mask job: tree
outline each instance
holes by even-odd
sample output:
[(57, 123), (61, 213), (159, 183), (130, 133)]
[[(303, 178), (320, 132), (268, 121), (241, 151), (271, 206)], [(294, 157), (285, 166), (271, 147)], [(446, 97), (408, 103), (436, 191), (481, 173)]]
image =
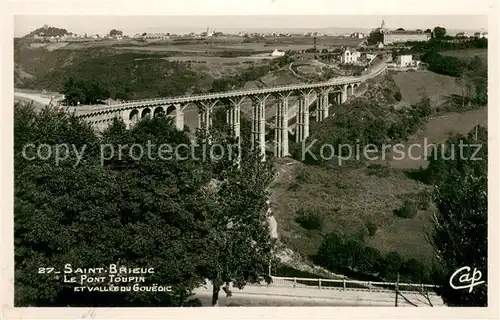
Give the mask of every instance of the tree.
[(446, 34), (446, 29), (443, 27), (438, 26), (433, 29), (434, 38), (439, 39), (444, 38)]
[(384, 33), (380, 32), (380, 29), (376, 29), (371, 32), (370, 33), (367, 40), (367, 43), (371, 45), (376, 44), (380, 42), (383, 42), (383, 34)]
[(273, 257), (274, 243), (270, 236), (266, 216), (266, 201), (268, 197), (267, 187), (274, 178), (271, 157), (262, 163), (259, 151), (250, 149), (250, 138), (251, 125), (250, 121), (242, 119), (241, 128), (241, 136), (246, 138), (239, 140), (233, 138), (230, 129), (225, 123), (225, 110), (221, 108), (215, 111), (213, 127), (210, 136), (210, 144), (216, 144), (240, 146), (240, 151), (224, 161), (210, 164), (218, 182), (212, 197), (217, 205), (211, 214), (210, 228), (212, 241), (209, 245), (207, 251), (208, 258), (202, 275), (211, 281), (213, 288), (212, 305), (217, 305), (219, 292), (222, 285), (232, 282), (235, 287), (243, 288), (247, 282), (259, 282), (261, 277), (267, 275), (269, 264), (276, 262)]
[(63, 85), (63, 89), (62, 92), (65, 96), (66, 102), (70, 105), (77, 105), (78, 103), (85, 104), (95, 104), (102, 100), (107, 99), (110, 95), (109, 90), (99, 81), (93, 77), (87, 80), (79, 80), (75, 81), (71, 76)]
[[(183, 305), (193, 289), (209, 278), (217, 286), (222, 282), (235, 281), (237, 286), (242, 286), (248, 281), (254, 281), (267, 270), (273, 247), (261, 208), (267, 196), (265, 190), (272, 176), (268, 163), (263, 163), (249, 156), (242, 157), (240, 168), (227, 159), (203, 161), (191, 156), (189, 148), (180, 148), (177, 152), (188, 160), (158, 160), (160, 146), (168, 142), (173, 148), (180, 144), (191, 144), (185, 132), (177, 131), (171, 120), (160, 116), (143, 120), (127, 131), (123, 122), (116, 121), (99, 137), (87, 123), (65, 113), (47, 109), (38, 114), (33, 109), (15, 106), (15, 233), (16, 306), (176, 306)], [(74, 267), (108, 267), (111, 263), (131, 267), (154, 268), (154, 273), (146, 276), (145, 285), (171, 285), (174, 292), (135, 292), (119, 294), (100, 292), (75, 292), (71, 284), (58, 282), (48, 275), (36, 273), (40, 266), (51, 266), (61, 271), (68, 262)], [(26, 143), (58, 145), (65, 144), (73, 145), (80, 150), (86, 146), (81, 162), (76, 166), (76, 153), (58, 164), (40, 159), (28, 160), (21, 154)], [(105, 160), (101, 156), (101, 146), (128, 146), (132, 144), (147, 146), (149, 155), (136, 160), (132, 156), (139, 156), (132, 150), (126, 149), (120, 160), (117, 155)], [(217, 191), (209, 192), (213, 180), (221, 182)], [(222, 137), (215, 141), (226, 143)]]
[[(481, 160), (470, 160), (471, 150), (465, 153), (466, 157), (446, 162), (441, 161), (442, 172), (449, 172), (441, 176), (441, 180), (436, 180), (434, 198), (438, 211), (434, 216), (433, 227), (429, 232), (429, 241), (437, 251), (438, 263), (435, 267), (433, 274), (436, 283), (440, 285), (438, 293), (446, 304), (452, 306), (487, 306), (487, 266), (487, 171), (488, 166), (487, 153), (487, 132), (481, 128), (476, 128), (468, 134), (465, 144), (472, 143), (482, 145), (482, 150), (477, 156)], [(481, 280), (486, 282), (485, 284), (474, 287), (472, 292), (452, 288), (449, 283), (451, 275), (459, 268), (465, 266), (478, 269), (482, 274)], [(456, 140), (450, 140), (447, 142), (448, 150)], [(456, 286), (459, 279), (455, 279)]]
[(423, 32), (428, 33), (432, 33), (431, 29), (427, 29)]
[(111, 36), (122, 36), (123, 34), (123, 32), (119, 30), (113, 29), (109, 32), (110, 37)]

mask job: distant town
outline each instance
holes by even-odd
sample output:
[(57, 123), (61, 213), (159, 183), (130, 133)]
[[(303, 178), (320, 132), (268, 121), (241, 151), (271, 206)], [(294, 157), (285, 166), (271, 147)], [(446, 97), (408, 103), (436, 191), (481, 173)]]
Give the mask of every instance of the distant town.
[[(113, 29), (108, 34), (98, 33), (77, 33), (69, 32), (65, 29), (56, 28), (48, 25), (47, 24), (24, 37), (33, 39), (33, 43), (56, 42), (74, 42), (108, 40), (115, 40), (117, 41), (126, 39), (143, 40), (165, 40), (188, 39), (194, 39), (198, 38), (203, 39), (214, 37), (270, 38), (275, 37), (324, 37), (333, 36), (328, 34), (319, 32), (289, 33), (276, 32), (262, 33), (250, 33), (242, 31), (235, 33), (225, 33), (207, 28), (207, 30), (199, 33), (192, 32), (180, 34), (165, 32), (146, 32), (127, 35), (119, 30)], [(384, 45), (401, 42), (412, 41), (428, 41), (431, 37), (431, 29), (424, 30), (419, 29), (413, 30), (407, 30), (400, 28), (394, 30), (386, 29), (382, 25), (380, 30), (385, 31), (382, 43)], [(476, 32), (469, 35), (468, 32), (459, 32), (449, 41), (473, 38), (488, 38), (488, 32)], [(336, 35), (342, 38), (363, 39), (367, 38), (369, 34), (362, 32), (355, 32)]]

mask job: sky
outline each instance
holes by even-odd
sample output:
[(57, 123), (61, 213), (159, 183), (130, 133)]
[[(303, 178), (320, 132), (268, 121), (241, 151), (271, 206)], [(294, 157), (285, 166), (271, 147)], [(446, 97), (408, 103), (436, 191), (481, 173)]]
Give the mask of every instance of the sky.
[(169, 32), (174, 33), (197, 32), (205, 31), (208, 25), (213, 30), (225, 32), (242, 31), (272, 30), (277, 31), (311, 30), (329, 28), (324, 32), (333, 33), (341, 32), (337, 28), (362, 31), (380, 26), (382, 20), (385, 20), (385, 27), (391, 29), (396, 29), (401, 27), (407, 29), (424, 29), (442, 26), (449, 30), (485, 30), (488, 26), (487, 16), (481, 15), (217, 15), (164, 15), (160, 16), (146, 15), (127, 16), (122, 15), (14, 15), (14, 37), (21, 37), (34, 30), (46, 24), (52, 26), (62, 28), (74, 33), (91, 33), (106, 34), (112, 29), (122, 30), (126, 34), (132, 34), (146, 32)]

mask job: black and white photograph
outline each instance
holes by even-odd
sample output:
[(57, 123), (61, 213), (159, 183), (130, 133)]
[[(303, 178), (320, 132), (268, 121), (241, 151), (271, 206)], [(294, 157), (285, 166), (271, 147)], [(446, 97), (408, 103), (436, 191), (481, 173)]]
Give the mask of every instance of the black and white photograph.
[[(498, 261), (489, 257), (488, 186), (488, 103), (497, 92), (489, 91), (488, 60), (492, 40), (488, 12), (464, 14), (383, 14), (384, 5), (374, 14), (336, 14), (334, 3), (320, 15), (294, 14), (174, 14), (158, 12), (152, 14), (13, 14), (12, 63), (13, 92), (12, 111), (12, 175), (2, 182), (13, 187), (3, 200), (12, 202), (12, 238), (13, 249), (12, 308), (181, 308), (185, 310), (208, 307), (338, 307), (345, 311), (353, 307), (426, 308), (432, 313), (456, 307), (499, 308), (489, 293), (499, 287), (491, 280)], [(259, 1), (270, 7), (284, 4), (276, 1)]]

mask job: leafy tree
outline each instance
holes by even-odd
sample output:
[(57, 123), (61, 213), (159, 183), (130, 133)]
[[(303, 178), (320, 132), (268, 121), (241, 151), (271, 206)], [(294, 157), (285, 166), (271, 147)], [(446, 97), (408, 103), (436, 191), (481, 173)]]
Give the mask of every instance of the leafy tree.
[(379, 29), (378, 29), (371, 31), (367, 39), (367, 43), (371, 45), (376, 44), (379, 42), (383, 42), (383, 33), (379, 31), (381, 30)]
[[(459, 267), (468, 266), (479, 269), (482, 274), (482, 281), (487, 281), (488, 276), (487, 249), (487, 172), (488, 168), (487, 151), (487, 133), (485, 129), (477, 128), (469, 133), (468, 138), (465, 142), (482, 144), (482, 151), (477, 155), (475, 160), (470, 159), (472, 150), (465, 151), (465, 157), (459, 157), (443, 162), (431, 161), (432, 169), (435, 173), (440, 166), (440, 175), (434, 181), (436, 186), (434, 198), (438, 211), (434, 216), (434, 224), (429, 233), (430, 242), (436, 250), (439, 261), (433, 273), (436, 283), (441, 284), (439, 292), (445, 303), (451, 306), (487, 306), (487, 284), (476, 286), (470, 294), (468, 290), (456, 290), (450, 287), (449, 282), (451, 276)], [(456, 139), (451, 138), (447, 143), (448, 149), (455, 143)]]
[(122, 36), (123, 34), (123, 32), (119, 30), (113, 29), (109, 32), (110, 37), (111, 36)]
[(439, 39), (444, 38), (446, 34), (446, 29), (443, 27), (438, 26), (433, 29), (434, 38)]
[[(240, 287), (266, 273), (273, 247), (262, 208), (267, 196), (265, 190), (273, 175), (268, 162), (261, 162), (256, 155), (248, 151), (242, 158), (239, 167), (228, 159), (200, 161), (190, 155), (190, 151), (182, 147), (178, 152), (188, 160), (158, 160), (159, 147), (166, 142), (172, 146), (191, 143), (185, 132), (177, 131), (170, 120), (162, 117), (142, 121), (128, 131), (123, 123), (116, 121), (99, 137), (89, 125), (67, 114), (47, 109), (38, 114), (30, 108), (15, 107), (15, 231), (16, 305), (49, 306), (176, 306), (184, 304), (191, 290), (208, 278), (215, 284), (214, 297), (222, 282), (234, 281)], [(174, 293), (154, 292), (138, 292), (120, 294), (100, 292), (75, 292), (70, 284), (63, 284), (48, 275), (36, 273), (39, 266), (51, 266), (60, 270), (69, 262), (73, 267), (106, 266), (115, 264), (133, 267), (154, 267), (155, 274), (146, 276), (146, 284), (172, 285)], [(86, 146), (83, 158), (77, 167), (75, 154), (58, 164), (40, 159), (28, 160), (21, 154), (26, 143), (73, 144), (80, 150)], [(151, 145), (149, 153), (153, 157), (143, 156), (139, 162), (131, 157), (132, 151), (126, 149), (120, 160), (117, 155), (102, 162), (100, 146), (104, 144), (113, 146), (133, 144)], [(221, 182), (214, 192), (210, 186), (213, 180)], [(219, 142), (227, 142), (218, 137)]]

